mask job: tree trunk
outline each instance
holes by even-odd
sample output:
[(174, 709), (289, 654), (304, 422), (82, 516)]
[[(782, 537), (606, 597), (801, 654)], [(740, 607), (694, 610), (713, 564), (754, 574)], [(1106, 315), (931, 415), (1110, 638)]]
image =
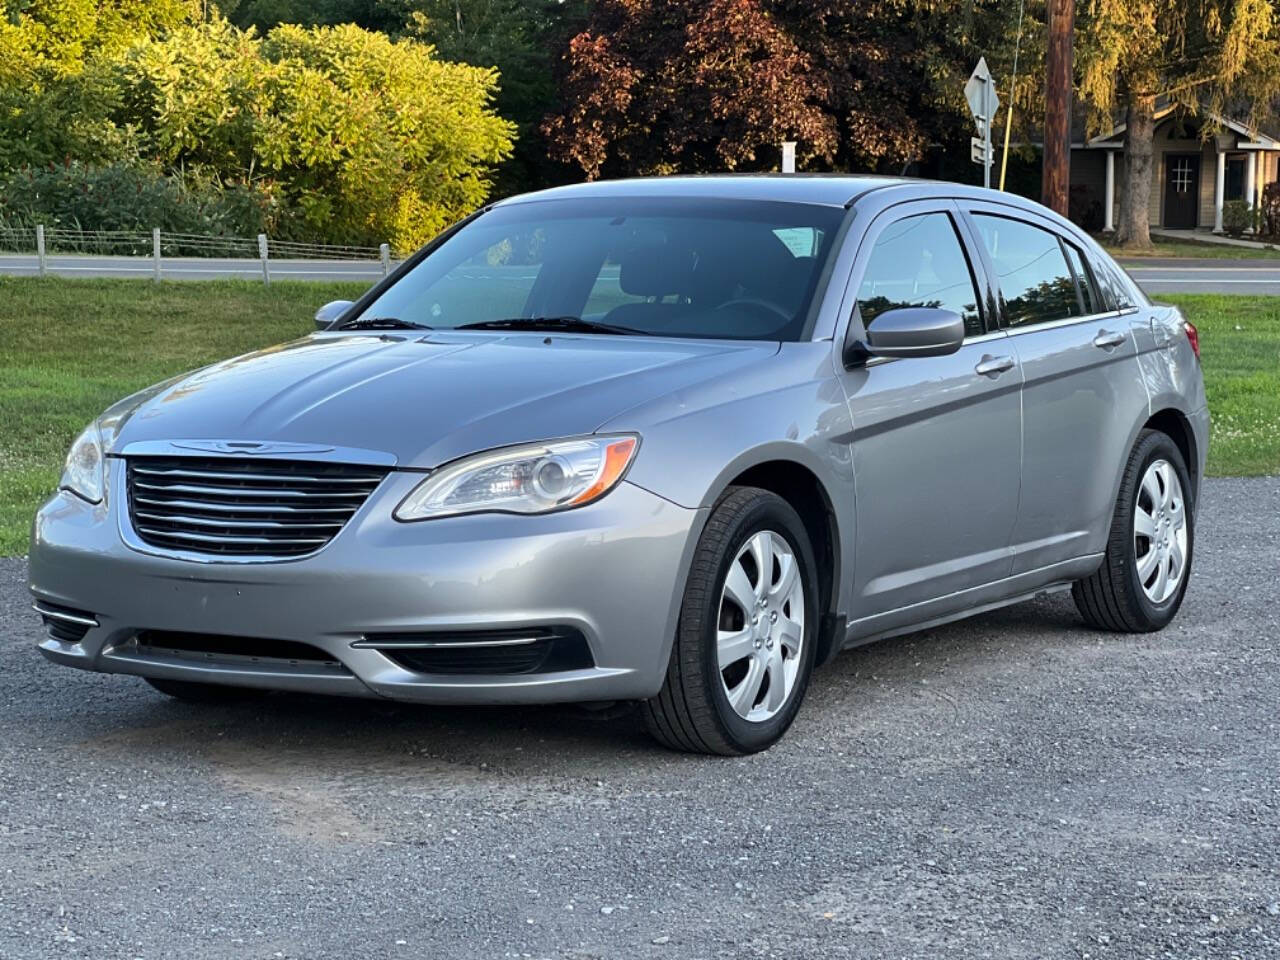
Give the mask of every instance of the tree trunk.
[(1121, 247), (1142, 249), (1151, 247), (1149, 208), (1153, 176), (1153, 153), (1155, 98), (1153, 94), (1129, 92), (1124, 143), (1123, 186), (1120, 198), (1120, 209), (1115, 241)]

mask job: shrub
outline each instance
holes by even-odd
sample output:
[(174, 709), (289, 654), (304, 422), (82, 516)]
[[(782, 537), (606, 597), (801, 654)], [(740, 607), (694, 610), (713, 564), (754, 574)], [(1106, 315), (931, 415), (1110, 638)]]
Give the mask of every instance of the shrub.
[(138, 161), (93, 167), (78, 162), (19, 170), (0, 189), (0, 217), (11, 223), (42, 223), (49, 228), (148, 232), (155, 226), (167, 232), (249, 237), (269, 229), (274, 200), (264, 188), (225, 184), (198, 171), (184, 178), (166, 174), (155, 164)]
[(217, 21), (178, 29), (134, 46), (119, 67), (118, 125), (137, 127), (141, 150), (169, 167), (197, 166), (216, 171), (225, 183), (270, 179), (281, 209), (275, 232), (290, 239), (371, 244), (388, 241), (401, 250), (415, 248), (448, 224), (480, 206), (488, 196), (491, 169), (511, 152), (512, 126), (491, 111), (497, 78), (495, 71), (439, 61), (429, 46), (408, 39), (396, 40), (351, 25), (308, 29), (280, 25), (262, 38)]
[(1243, 234), (1254, 224), (1255, 216), (1254, 212), (1245, 200), (1232, 200), (1224, 203), (1223, 208), (1223, 228), (1225, 233), (1231, 236), (1239, 236)]
[(1280, 181), (1266, 184), (1263, 191), (1260, 215), (1262, 231), (1271, 237), (1280, 236)]

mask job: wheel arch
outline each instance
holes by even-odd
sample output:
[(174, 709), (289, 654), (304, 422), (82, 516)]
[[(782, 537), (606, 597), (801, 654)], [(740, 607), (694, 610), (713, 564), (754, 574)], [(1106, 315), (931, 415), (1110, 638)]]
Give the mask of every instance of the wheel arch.
[(834, 501), (827, 486), (811, 468), (797, 460), (775, 457), (739, 467), (736, 473), (722, 480), (712, 499), (717, 499), (731, 486), (749, 486), (768, 490), (789, 503), (799, 515), (808, 534), (818, 567), (820, 623), (815, 666), (827, 662), (843, 645), (846, 618), (838, 612), (842, 571), (842, 552), (840, 523)]
[(1197, 497), (1201, 481), (1196, 436), (1190, 421), (1182, 411), (1174, 407), (1165, 407), (1153, 413), (1142, 425), (1142, 429), (1152, 429), (1166, 434), (1172, 439), (1182, 455), (1191, 480), (1193, 498)]

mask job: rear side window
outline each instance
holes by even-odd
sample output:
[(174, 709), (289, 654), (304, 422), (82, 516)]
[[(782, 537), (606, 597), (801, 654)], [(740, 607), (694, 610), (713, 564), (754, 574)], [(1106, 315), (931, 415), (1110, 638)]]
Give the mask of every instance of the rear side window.
[(1094, 282), (1092, 274), (1088, 267), (1080, 250), (1070, 243), (1063, 243), (1067, 251), (1069, 260), (1079, 286), (1083, 307), (1086, 314), (1092, 314), (1104, 312), (1106, 308)]
[(887, 226), (876, 240), (858, 291), (858, 306), (863, 324), (868, 326), (875, 317), (889, 310), (904, 307), (937, 307), (958, 313), (964, 320), (966, 335), (975, 336), (984, 333), (972, 271), (950, 216), (945, 213), (930, 213), (904, 218)]
[(1095, 261), (1095, 273), (1099, 284), (1103, 289), (1111, 309), (1125, 310), (1133, 308), (1135, 304), (1128, 287), (1118, 275), (1115, 266), (1105, 261)]
[(1083, 315), (1072, 272), (1057, 236), (1051, 232), (1021, 221), (991, 215), (975, 214), (974, 219), (983, 242), (993, 262), (1005, 303), (1008, 326), (1015, 327), (1064, 319)]

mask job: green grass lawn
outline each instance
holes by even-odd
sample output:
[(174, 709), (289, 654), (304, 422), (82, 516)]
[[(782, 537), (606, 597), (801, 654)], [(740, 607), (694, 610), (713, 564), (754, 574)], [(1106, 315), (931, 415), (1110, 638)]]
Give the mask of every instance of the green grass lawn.
[(1280, 248), (1269, 246), (1261, 249), (1220, 243), (1174, 240), (1154, 236), (1152, 248), (1137, 252), (1112, 245), (1109, 237), (1095, 234), (1095, 239), (1113, 256), (1119, 258), (1177, 258), (1202, 259), (1280, 259)]
[(1200, 333), (1203, 366), (1212, 423), (1207, 472), (1212, 475), (1254, 475), (1280, 473), (1280, 297), (1201, 294), (1160, 294), (1157, 300), (1178, 305)]
[(220, 359), (293, 338), (312, 329), (315, 308), (332, 299), (353, 299), (369, 285), (278, 282), (269, 287), (244, 281), (169, 282), (158, 285), (135, 279), (87, 280), (0, 278), (0, 556), (25, 552), (30, 521), (35, 508), (55, 486), (68, 445), (75, 435), (112, 402), (149, 384)]
[[(32, 513), (55, 486), (67, 447), (78, 431), (118, 398), (179, 372), (308, 332), (315, 307), (331, 299), (353, 298), (365, 290), (364, 284), (275, 283), (269, 288), (243, 281), (150, 284), (139, 280), (84, 280), (0, 278), (0, 556), (24, 552)], [(1214, 420), (1209, 467), (1212, 474), (1254, 474), (1280, 472), (1280, 297), (1186, 295), (1160, 297), (1180, 305), (1201, 331), (1205, 373)]]

